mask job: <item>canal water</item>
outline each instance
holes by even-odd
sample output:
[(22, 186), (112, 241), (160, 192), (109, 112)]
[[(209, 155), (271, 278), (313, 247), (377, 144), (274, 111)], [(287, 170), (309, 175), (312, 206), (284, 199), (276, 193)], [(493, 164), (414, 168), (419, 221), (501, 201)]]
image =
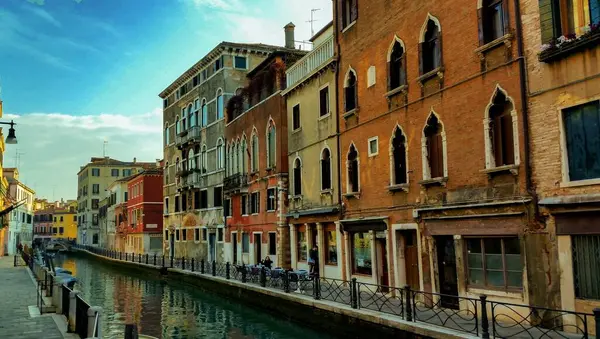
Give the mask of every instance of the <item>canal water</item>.
[(141, 275), (108, 265), (100, 261), (83, 255), (57, 254), (54, 260), (55, 266), (71, 270), (78, 280), (74, 288), (82, 291), (83, 297), (93, 306), (99, 306), (103, 308), (102, 321), (103, 338), (124, 338), (124, 324), (136, 323), (140, 333), (161, 338), (274, 338), (298, 339), (303, 338), (319, 339), (331, 337), (281, 319), (253, 308), (248, 307), (191, 286), (170, 281), (168, 283), (157, 278)]

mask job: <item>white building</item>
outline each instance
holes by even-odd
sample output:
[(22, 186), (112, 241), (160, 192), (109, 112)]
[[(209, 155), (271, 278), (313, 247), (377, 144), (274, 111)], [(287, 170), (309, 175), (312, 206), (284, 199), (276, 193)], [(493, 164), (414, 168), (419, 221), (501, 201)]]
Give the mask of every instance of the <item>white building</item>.
[(17, 168), (5, 168), (4, 173), (9, 184), (8, 197), (12, 199), (17, 207), (12, 210), (9, 214), (7, 247), (9, 256), (17, 253), (17, 248), (19, 243), (25, 246), (31, 247), (33, 234), (33, 204), (35, 196), (35, 191), (28, 187), (19, 180), (19, 173)]

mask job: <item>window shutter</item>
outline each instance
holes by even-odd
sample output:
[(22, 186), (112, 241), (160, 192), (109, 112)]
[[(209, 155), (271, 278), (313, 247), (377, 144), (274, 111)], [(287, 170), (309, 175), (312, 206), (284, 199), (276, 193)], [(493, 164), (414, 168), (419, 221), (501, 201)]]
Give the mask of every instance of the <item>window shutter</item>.
[(502, 166), (502, 151), (503, 153), (502, 147), (503, 143), (502, 142), (502, 128), (501, 117), (497, 116), (494, 116), (492, 123), (491, 135), (493, 143), (493, 154), (496, 167)]
[(387, 85), (388, 91), (392, 89), (392, 81), (391, 83), (392, 77), (392, 61), (388, 61), (387, 64)]
[(485, 44), (484, 30), (483, 21), (484, 14), (483, 11), (484, 10), (483, 7), (477, 10), (478, 22), (478, 33), (480, 47), (481, 46)]
[(353, 88), (354, 92), (354, 107), (355, 109), (358, 108), (358, 78), (356, 78)]
[(435, 67), (441, 67), (443, 64), (442, 42), (442, 36), (440, 31), (438, 31), (438, 35), (436, 40), (435, 41), (435, 53), (434, 57), (435, 63)]
[(423, 51), (423, 47), (424, 43), (422, 42), (418, 44), (419, 63), (419, 74), (422, 75), (423, 73), (423, 57), (424, 59)]
[(357, 20), (358, 18), (358, 0), (351, 0), (352, 7), (351, 10), (351, 22), (353, 22)]
[(508, 34), (510, 31), (510, 24), (509, 15), (508, 4), (508, 0), (502, 0), (502, 14), (503, 18), (504, 34)]
[(339, 28), (340, 32), (341, 31), (345, 28), (346, 24), (344, 21), (345, 5), (345, 0), (337, 0), (337, 17)]
[(401, 57), (400, 74), (400, 83), (401, 85), (405, 85), (407, 84), (406, 73), (406, 52), (404, 52), (402, 58)]
[(540, 20), (540, 24), (542, 44), (546, 44), (551, 42), (554, 37), (554, 18), (555, 14), (553, 11), (553, 0), (539, 0)]

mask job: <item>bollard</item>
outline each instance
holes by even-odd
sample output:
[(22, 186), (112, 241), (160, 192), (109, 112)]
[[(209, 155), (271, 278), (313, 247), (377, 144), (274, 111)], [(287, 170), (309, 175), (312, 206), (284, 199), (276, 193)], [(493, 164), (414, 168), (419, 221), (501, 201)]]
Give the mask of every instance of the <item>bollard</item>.
[(184, 270), (186, 269), (185, 258), (186, 257), (182, 257), (182, 269)]
[[(101, 338), (100, 327), (101, 317), (102, 308), (97, 306), (91, 306), (87, 311), (88, 320), (88, 324), (87, 337), (90, 338)], [(96, 325), (96, 314), (98, 314), (98, 322)]]
[(170, 258), (170, 267), (173, 268), (173, 263), (174, 259), (172, 255)]
[(226, 264), (226, 279), (228, 279), (229, 281), (230, 277), (230, 264), (228, 261)]
[(146, 258), (145, 262), (147, 266), (148, 262), (148, 253), (145, 254), (146, 257), (145, 260)]
[(593, 311), (595, 323), (595, 331), (596, 337), (600, 336), (600, 308), (595, 308)]
[(204, 274), (205, 272), (205, 270), (204, 259), (201, 259), (201, 273)]
[(165, 257), (163, 254), (162, 259), (162, 267), (165, 267)]
[(283, 275), (284, 292), (286, 293), (290, 293), (289, 275), (289, 271), (285, 271), (285, 272)]
[(351, 283), (351, 307), (355, 309), (359, 308), (358, 307), (357, 288), (357, 280), (356, 278), (352, 278)]
[(262, 268), (261, 266), (260, 277), (260, 284), (262, 287), (266, 287), (266, 271), (264, 265)]
[(157, 258), (156, 253), (154, 253), (153, 258), (153, 265), (156, 266), (156, 256)]
[(74, 290), (70, 292), (69, 296), (70, 302), (69, 306), (68, 325), (68, 331), (71, 332), (75, 332), (76, 320), (76, 299), (78, 295), (82, 292), (75, 290)]
[(216, 261), (213, 261), (212, 264), (212, 276), (216, 276)]
[(242, 283), (246, 283), (247, 281), (246, 271), (246, 267), (244, 266), (242, 266), (242, 271), (241, 269), (242, 277)]
[(405, 306), (406, 314), (405, 318), (408, 322), (413, 320), (412, 307), (411, 299), (412, 301), (411, 294), (411, 290), (409, 285), (406, 285), (404, 289), (405, 295)]
[(142, 255), (140, 252), (138, 255), (138, 263), (141, 263), (142, 261)]
[(191, 272), (194, 272), (194, 267), (195, 261), (193, 257), (191, 260)]
[(314, 284), (313, 285), (313, 292), (314, 298), (315, 300), (319, 300), (321, 299), (320, 282), (320, 278), (318, 273), (315, 273), (313, 280)]
[(122, 260), (122, 252), (119, 252), (119, 260)]
[(481, 327), (482, 331), (481, 335), (482, 339), (488, 339), (490, 338), (489, 329), (489, 322), (487, 312), (486, 300), (487, 296), (486, 295), (482, 295), (480, 296), (481, 308)]

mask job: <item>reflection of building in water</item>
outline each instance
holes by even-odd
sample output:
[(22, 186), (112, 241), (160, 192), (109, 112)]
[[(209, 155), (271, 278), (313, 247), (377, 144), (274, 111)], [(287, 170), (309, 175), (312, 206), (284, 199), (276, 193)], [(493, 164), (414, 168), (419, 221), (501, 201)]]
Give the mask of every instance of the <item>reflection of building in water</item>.
[(74, 260), (70, 259), (67, 259), (61, 263), (61, 268), (62, 268), (71, 272), (73, 276), (77, 277), (77, 266)]

